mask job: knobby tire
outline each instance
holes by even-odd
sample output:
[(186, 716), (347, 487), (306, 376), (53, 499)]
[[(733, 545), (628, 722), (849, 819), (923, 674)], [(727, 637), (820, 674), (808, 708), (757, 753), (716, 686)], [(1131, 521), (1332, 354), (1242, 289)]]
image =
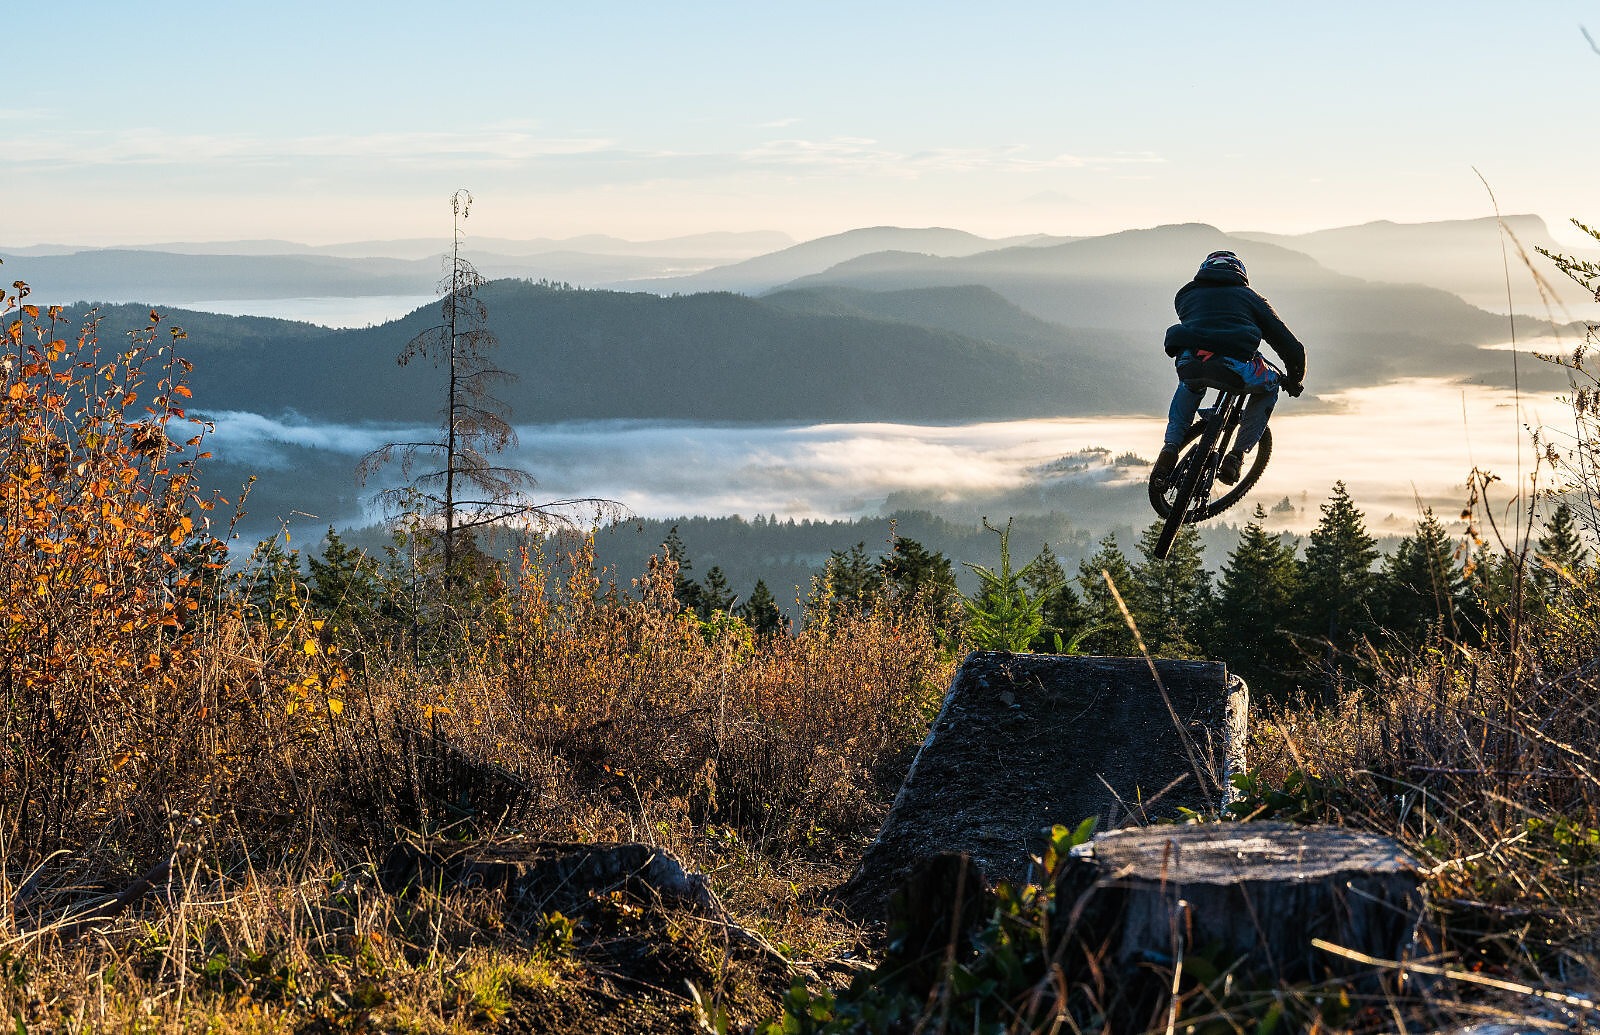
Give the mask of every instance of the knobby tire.
[[(1196, 491), (1203, 477), (1208, 458), (1222, 428), (1207, 421), (1201, 424), (1203, 434), (1199, 444), (1178, 462), (1182, 469), (1181, 479), (1153, 552), (1155, 559), (1164, 560), (1184, 522)], [(1159, 494), (1164, 499), (1164, 493), (1158, 493), (1153, 478), (1150, 491), (1153, 500)]]
[[(1242, 472), (1240, 480), (1221, 496), (1208, 502), (1203, 511), (1193, 516), (1193, 520), (1204, 520), (1219, 514), (1238, 503), (1255, 485), (1263, 475), (1272, 451), (1272, 432), (1268, 427), (1260, 441), (1247, 457), (1248, 465)], [(1166, 483), (1156, 483), (1152, 477), (1148, 487), (1148, 494), (1152, 507), (1160, 518), (1167, 518), (1171, 509), (1165, 498)], [(1200, 420), (1191, 426), (1184, 439), (1182, 446), (1186, 447), (1204, 432), (1207, 422)], [(1187, 462), (1187, 448), (1179, 462), (1180, 466)]]
[(1153, 507), (1164, 523), (1153, 552), (1155, 559), (1165, 559), (1183, 524), (1201, 521), (1220, 513), (1237, 503), (1251, 490), (1263, 474), (1271, 454), (1271, 430), (1267, 429), (1249, 457), (1249, 466), (1241, 472), (1241, 477), (1226, 493), (1195, 508), (1194, 499), (1202, 484), (1214, 485), (1215, 471), (1209, 483), (1205, 478), (1210, 456), (1226, 428), (1210, 419), (1202, 419), (1191, 426), (1183, 439), (1180, 456), (1173, 473), (1180, 479), (1171, 503), (1165, 498), (1169, 482), (1158, 482), (1152, 474), (1148, 486), (1148, 494)]

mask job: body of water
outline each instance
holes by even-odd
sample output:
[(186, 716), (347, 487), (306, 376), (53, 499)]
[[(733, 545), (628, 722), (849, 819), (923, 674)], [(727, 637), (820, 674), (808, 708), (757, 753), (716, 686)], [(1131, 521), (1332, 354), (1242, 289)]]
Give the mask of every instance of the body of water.
[(352, 328), (379, 325), (407, 315), (420, 307), (439, 301), (438, 294), (421, 295), (383, 295), (356, 297), (307, 297), (264, 299), (216, 299), (167, 303), (173, 307), (227, 315), (266, 317), (305, 322), (333, 328)]

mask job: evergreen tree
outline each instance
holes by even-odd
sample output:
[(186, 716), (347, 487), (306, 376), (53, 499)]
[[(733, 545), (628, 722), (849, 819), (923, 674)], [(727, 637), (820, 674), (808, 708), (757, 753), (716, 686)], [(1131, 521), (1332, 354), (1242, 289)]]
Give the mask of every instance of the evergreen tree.
[(1213, 655), (1223, 660), (1256, 690), (1283, 689), (1299, 655), (1283, 627), (1290, 621), (1297, 588), (1295, 546), (1283, 536), (1268, 533), (1263, 526), (1267, 513), (1259, 505), (1220, 573), (1214, 622), (1210, 640)]
[(1378, 556), (1375, 540), (1367, 533), (1362, 512), (1354, 505), (1343, 482), (1338, 481), (1328, 502), (1321, 505), (1322, 518), (1310, 535), (1305, 555), (1298, 567), (1299, 581), (1293, 628), (1300, 633), (1325, 643), (1321, 665), (1324, 680), (1330, 689), (1336, 684), (1355, 639), (1371, 628), (1371, 613), (1378, 578), (1372, 568)]
[(1010, 520), (1004, 529), (995, 528), (984, 519), (984, 528), (997, 533), (1000, 539), (999, 568), (993, 569), (969, 563), (965, 565), (979, 577), (980, 588), (977, 594), (963, 601), (967, 617), (967, 635), (975, 649), (1017, 652), (1026, 652), (1043, 626), (1043, 595), (1030, 595), (1025, 585), (1032, 568), (1031, 563), (1020, 570), (1013, 569), (1009, 550)]
[(383, 587), (378, 562), (363, 551), (346, 544), (331, 525), (321, 557), (309, 556), (309, 603), (314, 610), (331, 620), (337, 632), (347, 634), (369, 633), (383, 594)]
[(737, 608), (737, 615), (745, 620), (756, 634), (762, 636), (776, 635), (784, 631), (788, 624), (773, 595), (764, 580), (758, 579), (747, 601)]
[(1142, 561), (1133, 568), (1133, 599), (1125, 597), (1138, 622), (1145, 646), (1154, 656), (1195, 657), (1210, 619), (1211, 595), (1209, 574), (1204, 570), (1202, 549), (1197, 528), (1186, 524), (1180, 530), (1164, 560), (1155, 558), (1155, 550), (1164, 523), (1156, 520), (1144, 530), (1139, 547)]
[(943, 628), (952, 621), (956, 602), (959, 597), (952, 565), (941, 553), (928, 550), (915, 540), (896, 536), (890, 551), (876, 562), (877, 581), (896, 604), (903, 609), (920, 605), (927, 608), (929, 616)]
[(1541, 601), (1555, 601), (1569, 594), (1575, 583), (1575, 578), (1587, 560), (1588, 551), (1579, 533), (1576, 519), (1570, 507), (1565, 501), (1560, 501), (1546, 524), (1544, 534), (1539, 538), (1533, 581)]
[(270, 539), (260, 541), (252, 551), (243, 577), (248, 587), (247, 598), (251, 606), (265, 618), (290, 620), (306, 603), (306, 585), (302, 575), (298, 550), (285, 550), (279, 537), (275, 536)]
[(825, 582), (835, 607), (867, 609), (871, 607), (876, 595), (878, 576), (873, 564), (868, 558), (864, 542), (859, 542), (847, 551), (832, 550), (826, 565), (824, 575)]
[(1044, 597), (1044, 625), (1030, 648), (1037, 652), (1076, 653), (1092, 629), (1089, 615), (1071, 586), (1067, 573), (1048, 544), (1044, 544), (1040, 552), (1028, 566), (1024, 584), (1031, 593)]
[(677, 571), (674, 577), (674, 596), (685, 611), (701, 614), (703, 610), (703, 594), (701, 586), (690, 575), (692, 564), (679, 534), (678, 526), (673, 524), (661, 546), (666, 557), (677, 564)]
[(1492, 551), (1487, 543), (1480, 542), (1463, 568), (1462, 623), (1465, 632), (1476, 643), (1486, 643), (1492, 631), (1506, 629), (1515, 597), (1519, 565), (1517, 559), (1503, 551)]
[(732, 591), (720, 566), (713, 566), (707, 573), (701, 587), (699, 616), (703, 619), (709, 619), (714, 612), (729, 612), (733, 605), (736, 597)]
[(1406, 537), (1384, 564), (1377, 599), (1377, 610), (1386, 630), (1403, 640), (1418, 642), (1431, 630), (1438, 629), (1453, 636), (1460, 632), (1460, 612), (1466, 580), (1455, 560), (1454, 550), (1448, 533), (1429, 508), (1411, 536)]
[(1131, 611), (1134, 603), (1130, 598), (1135, 581), (1130, 565), (1118, 545), (1114, 533), (1109, 533), (1100, 540), (1097, 552), (1080, 563), (1077, 581), (1081, 606), (1086, 617), (1086, 625), (1070, 637), (1064, 633), (1063, 638), (1067, 640), (1081, 636), (1084, 643), (1097, 654), (1120, 656), (1137, 654), (1135, 640), (1105, 581), (1105, 573), (1109, 575)]

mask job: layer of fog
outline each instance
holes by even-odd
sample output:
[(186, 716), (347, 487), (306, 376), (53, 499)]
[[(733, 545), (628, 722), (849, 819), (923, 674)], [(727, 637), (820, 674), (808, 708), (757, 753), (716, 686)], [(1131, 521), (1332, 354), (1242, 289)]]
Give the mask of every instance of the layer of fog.
[[(918, 426), (886, 423), (789, 426), (729, 426), (612, 421), (522, 427), (514, 461), (537, 475), (543, 499), (605, 496), (644, 516), (719, 515), (842, 518), (877, 515), (893, 507), (918, 506), (965, 516), (1073, 508), (1093, 494), (1118, 498), (1122, 522), (1141, 525), (1150, 518), (1134, 488), (1148, 472), (1123, 455), (1154, 456), (1165, 421), (1150, 417), (1033, 420), (950, 426)], [(1268, 506), (1289, 499), (1274, 517), (1274, 526), (1302, 531), (1314, 525), (1333, 482), (1343, 479), (1377, 532), (1405, 532), (1425, 505), (1453, 517), (1466, 498), (1466, 479), (1474, 468), (1494, 472), (1509, 486), (1534, 472), (1528, 428), (1552, 425), (1544, 434), (1559, 447), (1566, 441), (1571, 412), (1554, 394), (1522, 395), (1430, 377), (1303, 401), (1283, 398), (1273, 419), (1275, 454), (1252, 498)], [(257, 502), (269, 514), (307, 506), (292, 497), (315, 477), (337, 480), (361, 454), (387, 441), (415, 437), (419, 429), (362, 425), (314, 425), (241, 413), (218, 413), (213, 448), (232, 465), (260, 473)], [(358, 526), (375, 516), (348, 480), (320, 505), (319, 522)], [(1249, 503), (1233, 516), (1246, 518)]]

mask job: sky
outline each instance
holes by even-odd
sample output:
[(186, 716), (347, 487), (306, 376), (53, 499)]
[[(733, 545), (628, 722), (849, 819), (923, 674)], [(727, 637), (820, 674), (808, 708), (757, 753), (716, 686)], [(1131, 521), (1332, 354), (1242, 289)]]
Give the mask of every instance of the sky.
[(1600, 2), (1135, 3), (726, 3), (373, 3), (56, 2), (7, 10), (7, 38), (27, 44), (0, 97), (0, 246), (279, 238), (311, 243), (442, 235), (452, 190), (473, 190), (472, 233), (513, 239), (605, 233), (638, 241), (706, 231), (781, 230), (801, 240), (866, 225), (951, 226), (990, 236), (1030, 233), (1089, 234), (1194, 220), (1233, 230), (1302, 231), (1381, 219), (1409, 222), (1492, 215), (1480, 172), (1506, 212), (1537, 212), (1559, 231), (1570, 217), (1600, 223), (1600, 141), (1589, 101), (1600, 74)]

